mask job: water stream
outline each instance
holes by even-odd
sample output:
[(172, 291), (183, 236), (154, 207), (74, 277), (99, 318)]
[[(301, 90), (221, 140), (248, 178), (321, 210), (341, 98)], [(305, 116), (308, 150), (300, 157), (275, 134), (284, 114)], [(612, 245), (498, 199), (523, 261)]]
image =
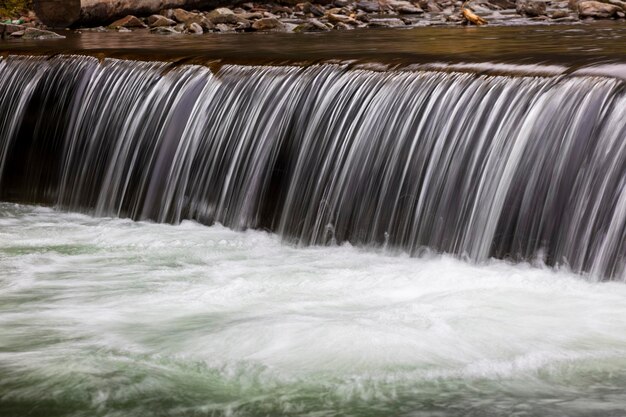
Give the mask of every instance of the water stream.
[(626, 34), (623, 27), (604, 23), (597, 25), (349, 32), (288, 38), (283, 34), (220, 36), (170, 38), (165, 48), (160, 37), (87, 33), (47, 44), (9, 40), (0, 47), (0, 417), (260, 416), (530, 416), (554, 417), (623, 416), (626, 405), (626, 245)]

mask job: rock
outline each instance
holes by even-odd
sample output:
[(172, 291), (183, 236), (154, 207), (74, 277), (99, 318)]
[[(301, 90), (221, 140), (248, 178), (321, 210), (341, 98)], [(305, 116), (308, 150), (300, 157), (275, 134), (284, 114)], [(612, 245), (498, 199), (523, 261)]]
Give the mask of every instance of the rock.
[(5, 38), (11, 35), (16, 32), (24, 31), (25, 27), (24, 26), (11, 24), (0, 23), (0, 38), (4, 39)]
[(284, 31), (286, 28), (284, 24), (279, 20), (275, 18), (264, 18), (256, 21), (252, 24), (252, 29), (259, 31)]
[(622, 10), (622, 11), (626, 12), (626, 1), (618, 0), (608, 0), (604, 2), (614, 5), (615, 5), (621, 8)]
[(234, 15), (234, 13), (231, 9), (225, 8), (217, 8), (208, 13), (206, 16), (210, 20), (216, 17), (221, 16), (230, 15)]
[(430, 12), (441, 12), (443, 9), (439, 6), (435, 0), (419, 0), (418, 5), (419, 3), (420, 9), (421, 8)]
[(327, 17), (329, 21), (330, 22), (334, 24), (342, 23), (345, 24), (356, 25), (358, 24), (356, 20), (348, 16), (343, 15), (339, 14), (329, 13)]
[(316, 4), (312, 4), (309, 2), (305, 2), (307, 3), (300, 3), (297, 5), (297, 9), (305, 13), (309, 13), (315, 16), (320, 17), (324, 15), (325, 15), (326, 11), (323, 7)]
[(235, 29), (226, 24), (221, 23), (216, 25), (216, 29), (217, 31), (222, 33), (229, 32), (233, 32), (234, 30)]
[[(23, 32), (21, 38), (24, 39), (45, 40), (46, 39), (62, 39), (66, 37), (61, 35), (54, 32), (40, 29), (32, 28), (26, 28)], [(18, 32), (14, 32), (14, 36), (15, 34)]]
[(225, 24), (236, 25), (240, 28), (248, 28), (251, 26), (251, 22), (240, 15), (236, 15), (233, 11), (227, 8), (218, 8), (208, 13), (206, 18), (213, 24)]
[(263, 18), (263, 13), (257, 12), (250, 12), (248, 13), (242, 13), (237, 15), (241, 17), (242, 18), (248, 20), (255, 20)]
[(349, 5), (351, 3), (350, 0), (335, 0), (333, 4), (337, 7), (345, 7)]
[(354, 29), (354, 26), (342, 22), (338, 22), (335, 26), (335, 29), (342, 30), (349, 30)]
[(193, 19), (187, 22), (186, 24), (196, 23), (206, 32), (210, 31), (215, 30), (216, 26), (216, 25), (207, 18), (203, 16), (202, 16), (197, 19)]
[(120, 27), (116, 30), (120, 33), (131, 33), (132, 31), (131, 29), (123, 27)]
[(132, 15), (129, 15), (116, 21), (109, 25), (110, 28), (118, 29), (121, 28), (145, 28), (146, 26), (140, 19)]
[(519, 15), (530, 17), (534, 17), (546, 15), (546, 2), (539, 0), (517, 0), (516, 5), (516, 10)]
[(20, 38), (24, 35), (25, 31), (26, 30), (21, 30), (13, 32), (9, 35), (9, 36), (13, 38)]
[(175, 21), (166, 17), (162, 15), (153, 15), (149, 17), (148, 16), (147, 21), (148, 25), (152, 28), (159, 27), (173, 26), (177, 23)]
[(490, 0), (490, 4), (497, 6), (498, 8), (502, 10), (507, 9), (515, 9), (516, 7), (515, 1), (507, 0)]
[(160, 26), (151, 29), (150, 32), (154, 34), (163, 35), (169, 35), (180, 34), (176, 30), (170, 27)]
[(357, 9), (363, 10), (370, 13), (379, 12), (380, 10), (380, 5), (378, 1), (360, 0), (362, 1), (358, 1), (355, 5)]
[(331, 29), (325, 25), (317, 19), (311, 18), (306, 22), (299, 25), (293, 30), (296, 32), (319, 32), (328, 31)]
[(186, 23), (192, 20), (201, 18), (202, 16), (196, 13), (190, 12), (180, 8), (175, 9), (168, 9), (163, 15), (179, 23)]
[(565, 10), (555, 10), (555, 11), (551, 13), (550, 18), (555, 19), (559, 19), (564, 18), (569, 16), (569, 13)]
[(580, 18), (585, 18), (589, 17), (597, 19), (602, 19), (609, 18), (618, 17), (618, 12), (622, 9), (615, 5), (604, 3), (598, 1), (592, 0), (587, 1), (582, 1), (578, 3), (578, 12)]
[(186, 29), (187, 33), (194, 34), (203, 34), (203, 28), (197, 23), (193, 22), (189, 24), (186, 24)]
[(376, 28), (381, 27), (404, 27), (405, 23), (401, 19), (395, 18), (377, 18), (375, 19), (370, 19), (369, 24), (368, 22), (368, 27)]
[(396, 12), (402, 14), (419, 14), (425, 12), (418, 6), (416, 6), (410, 2), (405, 0), (388, 0), (385, 4)]

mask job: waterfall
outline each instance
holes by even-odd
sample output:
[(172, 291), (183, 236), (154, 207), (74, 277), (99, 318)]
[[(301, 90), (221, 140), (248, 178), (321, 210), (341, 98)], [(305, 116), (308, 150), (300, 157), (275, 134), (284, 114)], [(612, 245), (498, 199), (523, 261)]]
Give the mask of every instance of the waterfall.
[(13, 56), (0, 60), (0, 196), (1, 200), (45, 204), (94, 214), (176, 223), (189, 218), (208, 225), (216, 221), (234, 229), (259, 228), (274, 231), (290, 242), (304, 245), (348, 242), (368, 246), (386, 245), (415, 255), (430, 250), (452, 253), (478, 262), (493, 257), (520, 260), (541, 259), (545, 264), (563, 266), (597, 279), (623, 279), (626, 250), (626, 98), (623, 80), (592, 75), (512, 76), (413, 70), (374, 71), (330, 64), (307, 66), (224, 66), (215, 73), (203, 66), (59, 56), (50, 58)]

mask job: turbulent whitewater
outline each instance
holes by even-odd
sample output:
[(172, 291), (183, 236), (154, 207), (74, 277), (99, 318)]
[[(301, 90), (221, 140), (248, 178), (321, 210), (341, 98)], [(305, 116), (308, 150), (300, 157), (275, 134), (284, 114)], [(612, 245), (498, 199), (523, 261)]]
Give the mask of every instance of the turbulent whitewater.
[(413, 255), (435, 250), (481, 262), (493, 257), (561, 265), (596, 279), (624, 279), (626, 231), (626, 97), (623, 79), (597, 76), (556, 75), (514, 76), (411, 70), (375, 71), (340, 65), (268, 67), (224, 66), (214, 72), (204, 66), (176, 66), (171, 64), (60, 56), (51, 58), (11, 57), (0, 60), (0, 199), (42, 204), (99, 215), (174, 223), (189, 219), (206, 224), (218, 223), (237, 230), (264, 229), (300, 245), (350, 242), (357, 246), (395, 248)]
[(343, 245), (298, 247), (282, 244), (278, 235), (260, 231), (239, 232), (217, 225), (210, 227), (188, 221), (175, 225), (96, 217), (44, 208), (1, 203), (0, 208), (0, 414), (4, 417), (130, 417), (281, 416), (556, 417), (623, 416), (626, 396), (626, 284), (614, 282), (593, 283), (569, 272), (492, 260), (477, 266), (445, 254), (417, 257)]

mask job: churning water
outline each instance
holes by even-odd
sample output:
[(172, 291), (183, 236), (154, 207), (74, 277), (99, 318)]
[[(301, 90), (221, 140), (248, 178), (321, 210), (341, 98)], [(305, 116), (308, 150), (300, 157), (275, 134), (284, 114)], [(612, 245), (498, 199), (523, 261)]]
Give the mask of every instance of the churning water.
[(620, 416), (626, 403), (626, 286), (620, 283), (592, 283), (570, 273), (534, 266), (494, 261), (476, 266), (448, 256), (409, 257), (405, 255), (358, 249), (350, 246), (298, 248), (283, 244), (276, 235), (258, 231), (236, 232), (218, 225), (209, 227), (188, 221), (176, 226), (62, 213), (45, 208), (1, 204), (0, 216), (0, 416), (204, 416), (209, 415), (412, 416)]

